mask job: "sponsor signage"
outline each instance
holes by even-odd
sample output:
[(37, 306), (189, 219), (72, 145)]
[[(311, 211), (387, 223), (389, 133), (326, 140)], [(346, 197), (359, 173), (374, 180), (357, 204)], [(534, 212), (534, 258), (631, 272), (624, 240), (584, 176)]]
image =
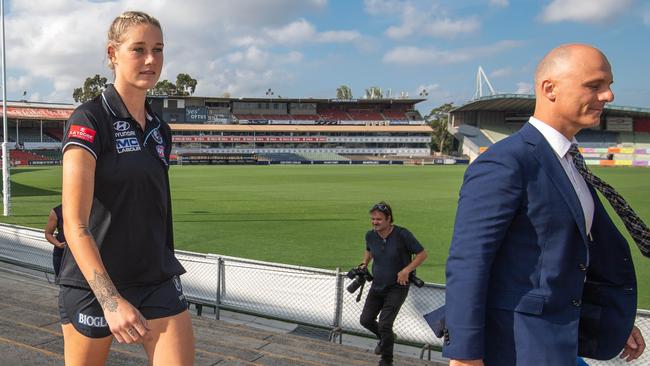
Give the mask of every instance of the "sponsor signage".
[(287, 142), (323, 142), (327, 141), (327, 137), (313, 137), (275, 136), (183, 136), (176, 135), (178, 136), (173, 136), (172, 140), (174, 143), (185, 142), (280, 142), (278, 143)]
[(187, 106), (185, 109), (185, 121), (189, 123), (200, 123), (207, 122), (207, 108), (200, 106)]
[[(7, 114), (8, 118), (21, 118), (44, 119), (67, 120), (71, 115), (74, 109), (57, 109), (39, 108), (35, 108), (15, 107), (7, 106)], [(0, 110), (0, 115), (2, 115), (1, 108)]]
[(633, 119), (630, 117), (608, 117), (606, 120), (606, 130), (612, 131), (629, 132), (633, 132)]

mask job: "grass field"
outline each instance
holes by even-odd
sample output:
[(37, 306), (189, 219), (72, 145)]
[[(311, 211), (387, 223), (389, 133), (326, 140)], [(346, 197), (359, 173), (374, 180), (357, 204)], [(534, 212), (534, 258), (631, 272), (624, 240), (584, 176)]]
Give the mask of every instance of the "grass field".
[[(359, 263), (364, 249), (364, 234), (369, 229), (368, 210), (373, 203), (385, 199), (393, 206), (396, 223), (409, 228), (430, 253), (429, 258), (418, 272), (427, 281), (444, 283), (444, 265), (452, 232), (457, 196), (465, 166), (185, 166), (170, 168), (172, 189), (176, 248), (329, 269), (340, 267), (345, 270)], [(60, 199), (60, 167), (12, 169), (12, 216), (0, 221), (40, 228), (44, 226), (49, 211)], [(594, 168), (595, 172), (614, 186), (624, 195), (646, 222), (650, 222), (650, 169), (618, 168)], [(634, 246), (634, 254), (639, 282), (639, 306), (650, 309), (650, 267)], [(627, 236), (620, 220), (616, 216), (615, 221)]]

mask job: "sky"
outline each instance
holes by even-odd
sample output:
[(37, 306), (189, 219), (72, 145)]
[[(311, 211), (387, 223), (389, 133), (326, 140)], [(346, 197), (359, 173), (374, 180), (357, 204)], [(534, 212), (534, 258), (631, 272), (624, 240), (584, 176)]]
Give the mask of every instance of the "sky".
[(586, 43), (600, 48), (608, 57), (613, 68), (615, 105), (650, 107), (650, 1), (646, 0), (146, 0), (5, 0), (7, 99), (14, 100), (26, 99), (30, 101), (71, 103), (73, 89), (82, 85), (86, 77), (99, 73), (112, 81), (112, 73), (106, 66), (106, 32), (113, 19), (125, 10), (142, 10), (159, 19), (163, 27), (165, 62), (161, 78), (175, 81), (177, 73), (188, 73), (199, 82), (194, 95), (203, 96), (264, 97), (269, 87), (277, 98), (334, 98), (339, 85), (349, 85), (355, 98), (361, 98), (366, 88), (377, 86), (388, 96), (419, 98), (422, 92), (427, 100), (416, 106), (423, 114), (442, 103), (462, 104), (475, 97), (477, 69), (481, 65), (494, 88), (498, 93), (532, 93), (532, 76), (537, 63), (551, 48), (566, 43)]

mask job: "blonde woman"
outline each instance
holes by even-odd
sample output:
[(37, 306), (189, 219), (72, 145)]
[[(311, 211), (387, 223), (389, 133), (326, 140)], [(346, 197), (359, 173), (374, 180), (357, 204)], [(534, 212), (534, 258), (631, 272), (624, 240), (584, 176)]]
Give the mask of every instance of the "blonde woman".
[(59, 302), (65, 346), (65, 365), (104, 365), (113, 339), (121, 343), (142, 343), (151, 365), (192, 365), (194, 357), (194, 341), (191, 322), (179, 277), (185, 270), (174, 256), (168, 166), (171, 143), (171, 129), (154, 114), (146, 102), (146, 91), (157, 84), (163, 64), (163, 38), (160, 22), (143, 12), (125, 12), (114, 20), (108, 32), (107, 54), (110, 68), (114, 70), (115, 80), (101, 95), (77, 108), (67, 123), (63, 145), (63, 188), (62, 192), (64, 225), (67, 240), (59, 280), (61, 287)]

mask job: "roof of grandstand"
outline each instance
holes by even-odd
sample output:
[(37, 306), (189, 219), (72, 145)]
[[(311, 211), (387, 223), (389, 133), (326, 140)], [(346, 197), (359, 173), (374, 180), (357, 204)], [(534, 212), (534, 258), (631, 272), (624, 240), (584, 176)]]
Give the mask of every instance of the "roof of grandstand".
[[(527, 94), (498, 94), (483, 97), (470, 101), (452, 110), (451, 112), (472, 111), (502, 111), (515, 112), (519, 111), (524, 112), (528, 111), (532, 113), (535, 107), (535, 96)], [(605, 106), (605, 110), (610, 113), (636, 117), (650, 117), (650, 108), (632, 107), (613, 105), (610, 104)]]
[[(14, 101), (8, 100), (7, 107), (20, 107), (43, 108), (68, 109), (74, 109), (76, 105), (68, 103), (43, 102), (36, 102), (23, 100), (21, 101)], [(0, 108), (2, 105), (2, 100), (0, 100)]]
[(372, 126), (352, 125), (240, 125), (218, 124), (170, 124), (171, 129), (176, 132), (181, 131), (219, 131), (252, 132), (256, 131), (265, 132), (417, 132), (431, 133), (432, 129), (427, 125)]
[(347, 103), (362, 103), (403, 104), (414, 104), (427, 100), (421, 98), (417, 99), (401, 98), (352, 99), (344, 99), (310, 98), (290, 98), (268, 97), (257, 97), (253, 98), (237, 97), (218, 97), (196, 96), (155, 95), (153, 96), (148, 96), (149, 98), (172, 99), (198, 99), (219, 102), (231, 102), (235, 101), (244, 102), (269, 102), (277, 103), (281, 102), (288, 103)]

